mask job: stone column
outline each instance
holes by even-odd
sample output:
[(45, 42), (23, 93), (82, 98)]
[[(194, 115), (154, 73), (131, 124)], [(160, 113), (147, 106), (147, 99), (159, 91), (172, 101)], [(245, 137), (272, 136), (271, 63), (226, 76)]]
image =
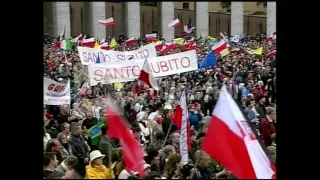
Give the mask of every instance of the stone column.
[(238, 34), (243, 34), (243, 21), (244, 16), (243, 11), (243, 2), (232, 2), (231, 5), (231, 36), (234, 36)]
[(174, 28), (169, 28), (168, 25), (171, 22), (175, 19), (174, 12), (174, 2), (161, 2), (161, 12), (162, 18), (161, 16), (162, 29), (162, 33), (163, 37), (166, 41), (170, 41), (174, 39)]
[(105, 2), (90, 2), (91, 14), (91, 31), (93, 36), (100, 39), (105, 38), (106, 38), (106, 26), (103, 25), (97, 22), (100, 20), (105, 20), (106, 18), (106, 11)]
[(203, 37), (207, 37), (209, 34), (209, 17), (208, 6), (208, 2), (196, 2), (196, 31), (199, 36), (200, 33)]
[(128, 38), (135, 37), (141, 37), (140, 30), (140, 2), (126, 2), (126, 12), (127, 10), (126, 17), (127, 15), (126, 22), (127, 32), (126, 34)]
[(267, 30), (266, 35), (269, 36), (273, 33), (276, 32), (276, 2), (267, 2)]
[(71, 35), (71, 26), (70, 7), (70, 2), (53, 2), (52, 4), (53, 30), (53, 35), (56, 36), (60, 36), (63, 31), (65, 26), (65, 38), (69, 38)]

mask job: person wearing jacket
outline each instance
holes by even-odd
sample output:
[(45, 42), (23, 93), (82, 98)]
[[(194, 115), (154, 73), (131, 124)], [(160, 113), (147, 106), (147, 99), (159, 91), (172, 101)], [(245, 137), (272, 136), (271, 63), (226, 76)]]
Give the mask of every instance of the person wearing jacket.
[(267, 107), (266, 110), (266, 116), (261, 120), (260, 127), (260, 132), (262, 140), (266, 147), (270, 146), (272, 143), (271, 136), (274, 136), (276, 133), (275, 123), (274, 121), (276, 117), (275, 115), (276, 115), (275, 109), (271, 107)]
[(102, 161), (105, 156), (106, 155), (100, 154), (102, 153), (98, 150), (95, 150), (90, 153), (90, 163), (87, 167), (86, 165), (86, 179), (113, 179), (115, 178), (113, 170), (113, 168), (115, 164), (112, 164), (110, 169), (103, 165), (102, 162)]
[(197, 108), (197, 104), (196, 106), (194, 105), (190, 108), (189, 112), (189, 116), (190, 126), (193, 126), (195, 131), (199, 132), (200, 130), (200, 126), (201, 128), (200, 122), (202, 118), (202, 115), (200, 113), (202, 112)]
[(85, 174), (85, 165), (89, 160), (88, 156), (89, 154), (89, 150), (87, 145), (83, 136), (81, 136), (81, 125), (77, 123), (72, 123), (71, 126), (71, 131), (72, 133), (70, 137), (68, 142), (71, 147), (74, 157), (75, 155), (78, 159), (78, 164), (76, 168), (76, 171), (82, 176), (86, 175)]

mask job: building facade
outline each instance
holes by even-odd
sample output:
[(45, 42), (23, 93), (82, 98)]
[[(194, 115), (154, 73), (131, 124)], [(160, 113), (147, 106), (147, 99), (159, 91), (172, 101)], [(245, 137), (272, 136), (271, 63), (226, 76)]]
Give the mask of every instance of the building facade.
[[(263, 33), (275, 31), (275, 11), (276, 5), (268, 2), (268, 6), (259, 5), (255, 2), (232, 2), (230, 8), (222, 8), (220, 2), (144, 2), (143, 4), (139, 2), (44, 2), (44, 31), (52, 35), (57, 35), (61, 33), (65, 27), (67, 37), (80, 35), (80, 33), (102, 38), (107, 37), (118, 37), (122, 32), (129, 37), (138, 37), (150, 33), (156, 32), (162, 34), (165, 39), (172, 39), (176, 36), (179, 36), (183, 30), (183, 25), (190, 24), (196, 27), (197, 34), (201, 34), (205, 36), (211, 35), (215, 36), (221, 32), (226, 32), (232, 35), (238, 34), (255, 33)], [(113, 17), (115, 21), (115, 26), (106, 27), (98, 23), (98, 20), (108, 19), (106, 18)], [(182, 26), (175, 28), (168, 28), (168, 23), (178, 17)], [(253, 15), (255, 12), (265, 13), (268, 15)]]

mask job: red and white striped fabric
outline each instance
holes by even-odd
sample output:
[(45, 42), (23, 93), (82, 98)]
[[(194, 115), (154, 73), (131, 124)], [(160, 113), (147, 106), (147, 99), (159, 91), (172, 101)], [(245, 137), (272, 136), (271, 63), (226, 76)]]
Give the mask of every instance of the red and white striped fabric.
[(95, 44), (95, 38), (90, 38), (88, 39), (83, 39), (81, 42), (81, 46), (93, 48)]
[(146, 34), (145, 37), (147, 42), (156, 41), (157, 39), (157, 34), (155, 33), (151, 33), (153, 34)]
[(211, 156), (222, 164), (226, 168), (230, 170), (238, 179), (275, 179), (275, 167), (270, 160), (262, 148), (251, 128), (236, 104), (224, 85), (221, 90), (219, 98), (215, 108), (213, 114), (209, 127), (203, 142), (202, 149)]
[(143, 67), (141, 71), (138, 79), (143, 82), (147, 84), (150, 87), (148, 88), (152, 88), (157, 91), (160, 89), (157, 81), (153, 76), (152, 71), (148, 62), (147, 59), (146, 59), (144, 63)]
[(128, 46), (133, 46), (137, 43), (135, 43), (135, 38), (133, 37), (125, 41), (125, 45)]
[(161, 50), (164, 45), (162, 41), (157, 41), (159, 42), (155, 42), (154, 44), (157, 51), (161, 51)]
[(108, 26), (114, 25), (114, 21), (113, 17), (111, 17), (105, 20), (100, 20), (97, 22), (103, 25)]
[(272, 33), (271, 33), (267, 39), (267, 41), (272, 41), (276, 39), (276, 32)]
[(275, 56), (276, 54), (276, 50), (274, 50), (270, 52), (265, 56)]
[(220, 52), (226, 49), (227, 49), (227, 42), (226, 44), (225, 40), (220, 40), (219, 42), (212, 47), (212, 50), (214, 54), (220, 54)]
[(82, 33), (78, 35), (78, 36), (71, 40), (71, 42), (76, 43), (79, 41), (81, 41), (83, 37)]
[(105, 50), (109, 50), (109, 46), (108, 42), (104, 42), (100, 44), (100, 48)]
[(180, 22), (179, 19), (176, 19), (174, 20), (168, 24), (169, 29), (170, 28), (172, 27), (176, 27), (180, 26)]

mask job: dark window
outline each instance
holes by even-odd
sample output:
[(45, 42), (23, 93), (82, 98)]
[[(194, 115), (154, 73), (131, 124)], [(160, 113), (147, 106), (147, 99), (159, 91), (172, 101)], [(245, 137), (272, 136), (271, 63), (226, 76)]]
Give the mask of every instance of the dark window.
[(189, 3), (183, 3), (183, 9), (189, 9)]

